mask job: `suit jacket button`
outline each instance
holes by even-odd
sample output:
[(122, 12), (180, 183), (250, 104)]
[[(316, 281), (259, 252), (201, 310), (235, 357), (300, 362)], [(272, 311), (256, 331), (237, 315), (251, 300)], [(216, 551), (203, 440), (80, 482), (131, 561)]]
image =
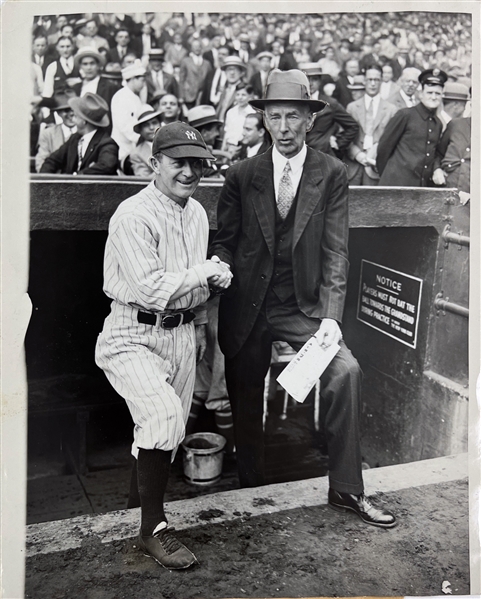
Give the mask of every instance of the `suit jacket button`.
[(254, 306), (252, 307), (254, 307), (258, 306), (257, 305), (256, 301), (255, 303), (254, 301), (252, 305)]
[(266, 275), (264, 274), (262, 274), (260, 275), (261, 279), (265, 279), (266, 277)]

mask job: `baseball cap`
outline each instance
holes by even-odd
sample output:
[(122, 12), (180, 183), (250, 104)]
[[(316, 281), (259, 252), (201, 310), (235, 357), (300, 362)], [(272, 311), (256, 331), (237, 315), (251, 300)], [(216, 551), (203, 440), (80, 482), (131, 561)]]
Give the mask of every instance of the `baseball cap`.
[(198, 130), (187, 124), (179, 121), (162, 126), (156, 133), (153, 141), (152, 154), (154, 155), (160, 152), (172, 158), (199, 158), (213, 161), (216, 158), (211, 154)]

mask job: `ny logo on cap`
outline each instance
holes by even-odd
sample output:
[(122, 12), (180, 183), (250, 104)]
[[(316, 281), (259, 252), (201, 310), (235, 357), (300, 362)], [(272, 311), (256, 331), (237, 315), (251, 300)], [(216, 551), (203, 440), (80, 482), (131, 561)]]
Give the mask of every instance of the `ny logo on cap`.
[(193, 139), (197, 140), (196, 134), (192, 131), (186, 131), (186, 135), (189, 139)]

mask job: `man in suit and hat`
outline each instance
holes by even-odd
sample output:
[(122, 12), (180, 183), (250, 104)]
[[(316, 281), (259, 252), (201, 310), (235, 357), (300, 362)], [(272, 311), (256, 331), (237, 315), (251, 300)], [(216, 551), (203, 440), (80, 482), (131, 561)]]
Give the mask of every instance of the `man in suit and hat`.
[(69, 97), (65, 94), (58, 94), (53, 97), (53, 107), (51, 108), (58, 116), (63, 121), (59, 124), (54, 124), (47, 126), (40, 131), (38, 142), (38, 150), (35, 159), (36, 172), (39, 172), (46, 158), (63, 145), (76, 131), (74, 113), (68, 102)]
[(422, 89), (420, 96), (420, 103), (413, 107), (399, 110), (388, 123), (379, 141), (377, 155), (377, 168), (380, 175), (379, 186), (411, 186), (418, 187), (433, 186), (432, 177), (436, 150), (442, 131), (442, 125), (436, 113), (441, 103), (444, 85), (448, 79), (445, 72), (436, 68), (425, 70), (420, 74), (419, 79)]
[[(220, 136), (223, 122), (217, 118), (216, 112), (214, 107), (210, 105), (200, 105), (190, 109), (187, 114), (187, 119), (190, 125), (199, 131), (209, 150), (216, 158), (216, 162), (208, 162), (204, 168), (203, 177), (219, 177), (222, 173), (222, 166), (229, 162), (229, 153), (214, 148)], [(224, 166), (224, 170), (228, 167)]]
[(307, 75), (309, 82), (311, 99), (325, 101), (326, 107), (317, 114), (312, 129), (307, 133), (306, 142), (309, 147), (340, 158), (357, 136), (360, 127), (356, 121), (337, 100), (322, 93), (323, 69), (316, 63), (300, 63), (299, 68)]
[(395, 525), (395, 517), (387, 511), (375, 508), (363, 493), (359, 424), (361, 372), (358, 364), (342, 340), (341, 324), (347, 283), (348, 201), (348, 183), (344, 165), (337, 159), (306, 146), (306, 133), (314, 124), (315, 114), (325, 109), (325, 101), (310, 99), (307, 75), (298, 70), (271, 72), (263, 99), (250, 101), (252, 106), (264, 112), (264, 120), (275, 145), (265, 153), (229, 167), (218, 205), (218, 230), (209, 253), (230, 266), (233, 273), (233, 292), (221, 296), (219, 320), (219, 342), (225, 357), (226, 381), (232, 407), (240, 484), (244, 487), (263, 485), (266, 481), (263, 430), (263, 400), (264, 380), (270, 365), (272, 341), (285, 341), (297, 351), (315, 334), (324, 349), (337, 342), (342, 346), (320, 378), (324, 421), (329, 453), (329, 504), (339, 510), (352, 509), (364, 522), (387, 528)]
[(452, 119), (462, 117), (469, 99), (469, 88), (461, 83), (450, 81), (448, 80), (444, 86), (442, 102), (437, 114), (441, 121), (443, 126), (443, 132), (445, 131), (447, 126)]
[(79, 50), (74, 58), (75, 66), (79, 69), (82, 81), (74, 85), (73, 89), (77, 96), (82, 97), (87, 93), (93, 93), (103, 98), (110, 108), (112, 98), (118, 89), (113, 83), (101, 76), (101, 69), (105, 66), (106, 62), (105, 56), (101, 54), (94, 48), (85, 47)]
[(133, 128), (135, 132), (140, 136), (135, 148), (129, 157), (130, 163), (134, 176), (154, 179), (155, 174), (152, 168), (150, 159), (152, 155), (152, 144), (156, 130), (160, 127), (161, 121), (160, 117), (161, 113), (152, 109), (150, 106), (145, 106), (136, 123)]
[(223, 91), (222, 92), (216, 109), (218, 118), (223, 121), (224, 121), (226, 113), (234, 104), (236, 90), (237, 86), (245, 76), (247, 72), (247, 68), (245, 64), (238, 56), (233, 55), (226, 58), (223, 62), (221, 68), (225, 73), (226, 79)]
[(114, 140), (110, 138), (106, 130), (110, 123), (107, 103), (99, 96), (89, 92), (81, 98), (74, 97), (69, 100), (68, 104), (74, 113), (73, 119), (78, 131), (70, 137), (68, 141), (46, 159), (40, 171), (44, 173), (54, 173), (88, 175), (116, 175), (119, 164), (118, 159), (118, 147)]
[(378, 184), (379, 176), (375, 170), (377, 150), (377, 145), (386, 126), (396, 112), (396, 108), (387, 101), (382, 99), (380, 93), (382, 70), (378, 65), (372, 65), (366, 70), (365, 79), (365, 95), (360, 99), (347, 105), (347, 111), (359, 124), (359, 131), (356, 138), (349, 147), (347, 154), (348, 176), (350, 185), (368, 185), (373, 186)]
[(248, 83), (254, 88), (255, 93), (258, 98), (262, 97), (264, 90), (267, 84), (267, 80), (268, 74), (271, 69), (271, 63), (274, 56), (271, 52), (267, 51), (263, 51), (256, 56), (256, 59), (259, 66), (259, 70), (253, 74)]
[(146, 72), (145, 78), (147, 89), (147, 100), (150, 104), (150, 99), (158, 92), (162, 90), (168, 93), (178, 96), (179, 94), (178, 84), (174, 76), (163, 71), (164, 57), (164, 49), (153, 48), (149, 53), (149, 61)]

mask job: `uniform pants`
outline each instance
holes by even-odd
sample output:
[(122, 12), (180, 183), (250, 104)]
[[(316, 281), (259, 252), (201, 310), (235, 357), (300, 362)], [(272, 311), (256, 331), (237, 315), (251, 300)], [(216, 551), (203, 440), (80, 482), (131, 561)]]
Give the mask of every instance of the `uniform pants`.
[[(252, 487), (265, 484), (265, 471), (263, 417), (263, 400), (264, 380), (270, 365), (272, 341), (285, 341), (297, 351), (319, 329), (320, 320), (310, 318), (299, 312), (288, 317), (281, 310), (267, 314), (264, 305), (251, 333), (239, 352), (232, 358), (226, 360), (226, 381), (234, 419), (234, 430), (240, 483), (242, 487)], [(321, 377), (321, 415), (324, 421), (329, 455), (329, 479), (330, 487), (340, 492), (360, 494), (363, 490), (359, 425), (360, 411), (361, 370), (357, 362), (342, 340), (341, 348)]]
[(98, 339), (96, 349), (96, 364), (103, 369), (111, 385), (126, 401), (134, 423), (134, 439), (132, 447), (132, 455), (137, 458), (139, 448), (175, 451), (185, 436), (185, 426), (190, 410), (195, 379), (196, 346), (194, 322), (171, 329), (163, 329), (158, 325), (145, 325), (137, 322), (137, 310), (113, 302), (111, 314), (106, 319), (103, 330)]

